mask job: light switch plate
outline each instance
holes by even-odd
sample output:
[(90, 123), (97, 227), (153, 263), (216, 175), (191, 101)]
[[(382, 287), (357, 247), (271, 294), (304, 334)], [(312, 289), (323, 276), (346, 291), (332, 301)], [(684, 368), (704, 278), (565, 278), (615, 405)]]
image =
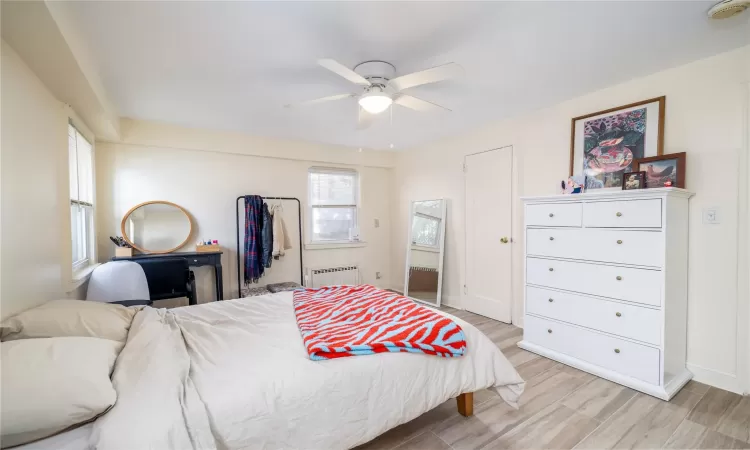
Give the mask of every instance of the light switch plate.
[(374, 219), (374, 226), (375, 228), (379, 228), (380, 224), (379, 219), (375, 218), (377, 219)]
[(706, 224), (720, 224), (720, 219), (719, 208), (715, 207), (710, 207), (702, 209), (703, 223)]

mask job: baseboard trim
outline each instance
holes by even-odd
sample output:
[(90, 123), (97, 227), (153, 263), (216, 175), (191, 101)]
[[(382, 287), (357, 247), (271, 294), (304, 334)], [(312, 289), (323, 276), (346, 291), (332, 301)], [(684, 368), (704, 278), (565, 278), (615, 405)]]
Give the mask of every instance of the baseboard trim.
[(695, 381), (742, 395), (744, 394), (743, 390), (740, 384), (738, 377), (735, 375), (699, 366), (691, 363), (687, 363), (687, 368), (693, 373)]
[(460, 296), (454, 295), (450, 296), (446, 295), (443, 295), (441, 301), (441, 305), (443, 305), (451, 307), (457, 309), (463, 309), (460, 305)]

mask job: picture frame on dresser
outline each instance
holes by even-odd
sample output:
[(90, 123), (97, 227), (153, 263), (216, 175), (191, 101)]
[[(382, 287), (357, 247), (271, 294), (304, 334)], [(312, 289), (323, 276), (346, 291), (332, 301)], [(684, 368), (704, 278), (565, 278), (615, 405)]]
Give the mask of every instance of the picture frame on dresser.
[(622, 189), (625, 190), (642, 189), (646, 188), (646, 173), (642, 171), (636, 171), (632, 172), (624, 173), (623, 176)]
[(663, 155), (666, 97), (662, 96), (575, 117), (571, 120), (570, 157), (569, 175), (585, 175), (587, 182), (586, 189), (621, 188), (624, 173), (637, 171), (632, 163), (637, 159)]
[(524, 321), (523, 340), (517, 345), (524, 349), (664, 400), (670, 400), (693, 376), (687, 368), (687, 333), (688, 221), (691, 192), (677, 188), (614, 190), (603, 189), (574, 196), (560, 195), (521, 198), (524, 206)]
[(646, 173), (646, 188), (671, 187), (685, 188), (686, 156), (686, 152), (679, 152), (670, 154), (638, 159), (634, 163), (634, 171), (641, 171)]

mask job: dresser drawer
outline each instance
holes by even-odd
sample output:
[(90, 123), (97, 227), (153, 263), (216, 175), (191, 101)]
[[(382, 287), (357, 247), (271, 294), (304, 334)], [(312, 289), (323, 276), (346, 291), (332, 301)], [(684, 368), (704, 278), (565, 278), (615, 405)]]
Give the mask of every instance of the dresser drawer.
[(658, 267), (662, 267), (664, 251), (663, 246), (663, 233), (659, 231), (636, 231), (578, 228), (559, 229), (551, 228), (528, 228), (526, 237), (527, 255), (545, 256), (608, 262)]
[(531, 204), (526, 206), (526, 224), (533, 226), (549, 226), (572, 227), (580, 227), (582, 222), (582, 203), (564, 203), (554, 204), (548, 203), (546, 204)]
[(635, 343), (576, 327), (532, 316), (526, 315), (524, 325), (524, 340), (625, 375), (656, 385), (660, 384), (660, 353), (658, 349)]
[(661, 311), (568, 293), (527, 286), (526, 291), (526, 313), (533, 314), (570, 323), (645, 342), (655, 345), (661, 345)]
[(650, 228), (660, 228), (662, 225), (662, 214), (661, 199), (650, 199), (648, 200), (638, 200), (608, 201), (585, 203), (583, 206), (583, 224), (587, 227), (599, 227), (608, 228), (617, 227)]
[(528, 257), (526, 263), (526, 271), (527, 283), (545, 287), (549, 287), (646, 304), (657, 306), (661, 306), (662, 271), (611, 266), (593, 263), (585, 263), (544, 259)]

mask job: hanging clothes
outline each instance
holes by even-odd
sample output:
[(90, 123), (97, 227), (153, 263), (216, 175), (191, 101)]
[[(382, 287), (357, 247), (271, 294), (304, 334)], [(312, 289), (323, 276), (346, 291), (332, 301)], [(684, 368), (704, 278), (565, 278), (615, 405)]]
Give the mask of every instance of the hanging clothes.
[(262, 216), (263, 218), (261, 235), (262, 241), (262, 250), (261, 263), (264, 268), (270, 268), (273, 260), (272, 256), (273, 242), (273, 231), (272, 216), (268, 208), (268, 206), (265, 202), (262, 207)]
[(244, 281), (246, 285), (252, 283), (257, 283), (264, 272), (264, 267), (261, 262), (262, 252), (262, 232), (263, 210), (263, 201), (262, 197), (255, 195), (245, 196), (245, 231), (244, 254)]
[(273, 258), (278, 260), (280, 257), (285, 255), (285, 250), (291, 249), (292, 247), (282, 214), (283, 209), (281, 205), (277, 204), (278, 205), (272, 205), (271, 212), (273, 219), (273, 225), (272, 229), (273, 235), (273, 241), (272, 254)]

